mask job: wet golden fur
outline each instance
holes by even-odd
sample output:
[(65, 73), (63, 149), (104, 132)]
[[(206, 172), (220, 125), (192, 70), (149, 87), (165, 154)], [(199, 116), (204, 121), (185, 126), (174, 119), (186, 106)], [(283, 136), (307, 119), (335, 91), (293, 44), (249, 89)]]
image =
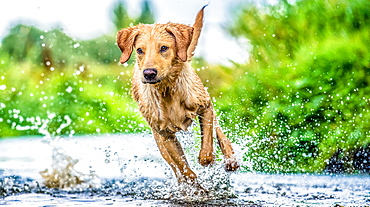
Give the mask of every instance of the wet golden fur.
[(198, 116), (201, 127), (202, 143), (198, 161), (204, 166), (214, 163), (213, 144), (213, 135), (217, 138), (225, 159), (225, 169), (229, 171), (235, 171), (239, 166), (235, 158), (231, 144), (217, 123), (210, 98), (200, 79), (189, 63), (195, 49), (203, 24), (203, 9), (198, 13), (195, 24), (191, 27), (187, 25), (170, 23), (149, 25), (141, 24), (121, 30), (117, 35), (117, 43), (122, 52), (121, 63), (126, 63), (135, 47), (137, 59), (132, 80), (132, 92), (142, 114), (152, 129), (155, 140), (163, 157), (172, 168), (179, 182), (186, 182), (203, 189), (196, 181), (196, 175), (189, 167), (180, 144), (176, 138), (175, 133), (181, 130), (186, 130)]

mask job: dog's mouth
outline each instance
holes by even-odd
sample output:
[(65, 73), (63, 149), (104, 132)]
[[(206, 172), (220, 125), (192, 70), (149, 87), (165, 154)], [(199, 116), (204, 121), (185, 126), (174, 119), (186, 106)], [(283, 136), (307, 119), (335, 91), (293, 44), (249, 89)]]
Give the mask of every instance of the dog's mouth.
[(142, 79), (142, 83), (147, 84), (155, 84), (160, 82), (161, 81), (156, 79), (154, 80), (148, 80), (144, 79), (143, 81)]

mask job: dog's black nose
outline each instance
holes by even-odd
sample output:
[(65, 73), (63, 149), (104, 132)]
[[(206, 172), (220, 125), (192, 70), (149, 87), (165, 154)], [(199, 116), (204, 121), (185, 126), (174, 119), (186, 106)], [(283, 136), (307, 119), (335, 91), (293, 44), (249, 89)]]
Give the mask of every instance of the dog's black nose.
[(143, 71), (143, 75), (146, 80), (151, 81), (155, 80), (157, 75), (157, 70), (154, 68), (148, 68)]

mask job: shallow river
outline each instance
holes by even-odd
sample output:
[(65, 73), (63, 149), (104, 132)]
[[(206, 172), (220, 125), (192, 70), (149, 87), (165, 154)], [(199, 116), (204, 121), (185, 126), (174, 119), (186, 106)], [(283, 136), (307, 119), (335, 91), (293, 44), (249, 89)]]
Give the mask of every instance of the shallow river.
[[(96, 206), (103, 205), (126, 206), (370, 206), (370, 175), (322, 175), (300, 174), (287, 174), (231, 173), (225, 173), (222, 168), (222, 163), (217, 163), (214, 167), (204, 168), (196, 164), (196, 152), (187, 150), (186, 154), (193, 168), (197, 173), (203, 186), (210, 190), (210, 194), (206, 197), (183, 196), (179, 194), (179, 189), (175, 182), (171, 171), (161, 158), (154, 141), (150, 135), (105, 135), (99, 136), (50, 139), (34, 137), (0, 140), (0, 206), (54, 206)], [(81, 184), (60, 190), (46, 187), (40, 172), (49, 169), (43, 173), (51, 175), (54, 168), (62, 172), (64, 168), (68, 169), (69, 175), (81, 182)], [(188, 146), (191, 139), (185, 136), (181, 140), (184, 145)]]

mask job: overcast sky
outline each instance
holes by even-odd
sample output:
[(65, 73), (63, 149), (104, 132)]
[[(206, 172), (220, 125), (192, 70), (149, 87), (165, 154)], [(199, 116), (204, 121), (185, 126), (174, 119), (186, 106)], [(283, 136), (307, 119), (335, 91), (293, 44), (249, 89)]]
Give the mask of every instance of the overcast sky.
[[(49, 30), (56, 27), (62, 28), (69, 35), (81, 39), (89, 39), (97, 37), (104, 34), (113, 34), (114, 28), (111, 20), (112, 10), (112, 6), (119, 0), (101, 0), (97, 1), (85, 0), (12, 0), (10, 1), (0, 1), (0, 39), (7, 35), (9, 29), (19, 23), (34, 25), (43, 30)], [(244, 63), (247, 59), (247, 51), (248, 47), (245, 40), (236, 40), (229, 36), (223, 27), (231, 23), (232, 19), (235, 15), (232, 9), (243, 0), (152, 0), (152, 6), (157, 23), (166, 23), (170, 21), (176, 23), (192, 24), (198, 11), (205, 5), (209, 4), (205, 11), (205, 23), (203, 32), (195, 55), (202, 55), (209, 61), (215, 63), (226, 63), (230, 60)], [(128, 7), (128, 11), (131, 16), (137, 16), (140, 12), (140, 0), (124, 0)]]

